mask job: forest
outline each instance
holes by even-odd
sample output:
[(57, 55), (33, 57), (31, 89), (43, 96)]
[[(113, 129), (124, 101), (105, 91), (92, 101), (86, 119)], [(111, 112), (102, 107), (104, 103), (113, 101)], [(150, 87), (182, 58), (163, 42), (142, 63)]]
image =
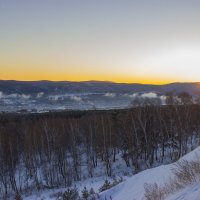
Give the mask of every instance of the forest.
[(115, 110), (104, 110), (56, 112), (37, 114), (27, 114), (5, 113), (0, 115), (0, 197), (5, 198), (15, 194), (23, 194), (35, 190), (49, 189), (70, 186), (75, 181), (83, 180), (85, 178), (94, 176), (94, 169), (103, 163), (105, 176), (113, 177), (113, 165), (116, 161), (116, 158), (119, 154), (124, 163), (136, 173), (145, 168), (150, 168), (156, 163), (162, 164), (167, 158), (169, 163), (175, 161), (179, 158), (199, 145), (200, 131), (200, 104), (193, 101), (190, 95), (183, 94), (178, 100), (172, 96), (168, 96), (166, 100), (166, 105), (161, 105), (158, 101), (147, 99), (142, 101), (137, 99), (132, 102), (133, 106), (127, 109)]

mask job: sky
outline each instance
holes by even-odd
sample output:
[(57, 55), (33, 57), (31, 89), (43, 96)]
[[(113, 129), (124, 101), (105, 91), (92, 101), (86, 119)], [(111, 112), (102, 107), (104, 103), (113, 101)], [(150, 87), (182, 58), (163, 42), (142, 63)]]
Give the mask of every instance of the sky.
[(0, 79), (7, 80), (52, 80), (57, 81), (61, 80), (78, 81), (95, 80), (134, 83), (150, 83), (161, 84), (171, 82), (200, 82), (200, 0), (0, 0)]

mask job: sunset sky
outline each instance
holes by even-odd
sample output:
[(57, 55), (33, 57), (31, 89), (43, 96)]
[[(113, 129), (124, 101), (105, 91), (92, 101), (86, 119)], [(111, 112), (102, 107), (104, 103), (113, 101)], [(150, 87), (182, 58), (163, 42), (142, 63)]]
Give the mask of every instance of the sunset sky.
[(196, 82), (200, 80), (200, 0), (0, 0), (0, 79), (31, 80), (68, 80), (72, 81), (95, 80), (103, 80), (119, 82), (159, 83), (159, 84), (177, 81), (186, 82), (192, 81)]

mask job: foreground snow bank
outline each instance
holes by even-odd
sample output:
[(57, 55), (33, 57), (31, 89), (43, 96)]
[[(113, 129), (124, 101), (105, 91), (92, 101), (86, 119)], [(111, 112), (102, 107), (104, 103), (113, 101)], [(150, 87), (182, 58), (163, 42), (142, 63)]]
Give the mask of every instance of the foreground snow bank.
[[(175, 162), (174, 164), (164, 165), (155, 168), (149, 169), (139, 173), (138, 174), (133, 176), (127, 180), (113, 188), (102, 193), (101, 197), (109, 199), (111, 196), (113, 200), (140, 200), (144, 199), (144, 192), (145, 194), (144, 185), (147, 184), (152, 184), (156, 183), (158, 185), (162, 187), (168, 181), (170, 177), (173, 177), (172, 168), (173, 170)], [(181, 198), (182, 199), (187, 200), (185, 199), (195, 200), (199, 200), (200, 190), (200, 183), (193, 184), (195, 185), (190, 186), (183, 191), (178, 192), (180, 193), (175, 194), (168, 199), (171, 200), (177, 200)], [(179, 161), (184, 160), (191, 161), (197, 159), (200, 155), (200, 147), (197, 148), (180, 159)]]

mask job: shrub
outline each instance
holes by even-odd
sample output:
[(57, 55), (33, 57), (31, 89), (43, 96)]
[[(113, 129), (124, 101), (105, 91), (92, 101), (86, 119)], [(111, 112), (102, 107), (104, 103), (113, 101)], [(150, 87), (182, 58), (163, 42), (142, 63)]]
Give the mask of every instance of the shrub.
[(20, 194), (18, 193), (16, 193), (15, 196), (15, 198), (13, 199), (18, 200), (23, 200)]
[(181, 160), (183, 161), (179, 161), (176, 165), (176, 167), (177, 168), (173, 169), (173, 174), (174, 172), (176, 182), (180, 188), (184, 188), (183, 187), (195, 182), (199, 179), (200, 173), (200, 163), (197, 161), (191, 161)]
[(99, 199), (100, 200), (100, 197), (98, 193), (95, 193), (94, 189), (92, 188), (91, 187), (89, 194), (90, 192), (90, 196), (89, 200), (95, 200)]
[(85, 186), (84, 189), (82, 191), (82, 198), (86, 200), (88, 200), (89, 196), (90, 196), (89, 192)]
[(158, 187), (158, 186), (156, 183), (152, 185), (145, 184), (145, 193), (144, 195), (146, 200), (163, 200), (164, 198), (164, 193), (162, 189), (163, 188)]
[(94, 195), (95, 193), (94, 189), (92, 187), (90, 190), (90, 195)]
[(105, 180), (104, 184), (100, 187), (99, 192), (102, 192), (111, 188), (117, 185), (122, 182), (123, 182), (123, 178), (121, 177), (118, 179), (114, 178), (114, 180), (111, 184), (108, 180)]
[(200, 160), (198, 159), (195, 161), (188, 161), (184, 160), (180, 161), (175, 164), (176, 168), (172, 169), (174, 176), (174, 177), (169, 179), (169, 180), (164, 186), (160, 187), (158, 187), (158, 185), (156, 183), (151, 185), (145, 184), (145, 193), (144, 195), (146, 200), (161, 200), (168, 196), (170, 194), (172, 194), (176, 192), (181, 189), (182, 189), (191, 184), (195, 182), (200, 181)]
[(72, 188), (70, 189), (69, 189), (63, 193), (62, 198), (62, 200), (78, 200), (79, 198), (79, 194), (77, 188)]
[(111, 188), (112, 187), (111, 183), (107, 180), (105, 180), (104, 184), (100, 187), (99, 192), (102, 192)]

